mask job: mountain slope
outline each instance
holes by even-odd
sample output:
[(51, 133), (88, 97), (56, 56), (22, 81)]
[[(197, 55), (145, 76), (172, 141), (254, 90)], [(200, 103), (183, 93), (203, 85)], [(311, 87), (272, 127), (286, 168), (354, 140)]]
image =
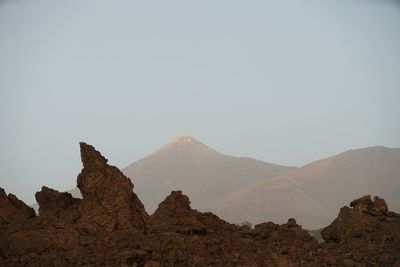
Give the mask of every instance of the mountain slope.
[(256, 223), (270, 220), (276, 222), (286, 221), (288, 217), (295, 217), (301, 225), (310, 228), (317, 228), (328, 225), (336, 216), (338, 209), (350, 201), (354, 195), (379, 195), (385, 198), (396, 211), (400, 210), (400, 148), (371, 147), (347, 151), (336, 156), (317, 161), (295, 170), (277, 176), (267, 180), (257, 181), (229, 194), (216, 205), (215, 212), (224, 218), (232, 222), (240, 222), (246, 220)]
[(151, 213), (156, 209), (158, 204), (173, 190), (182, 190), (185, 194), (190, 195), (192, 202), (192, 206), (197, 209), (205, 210), (209, 210), (213, 207), (226, 195), (236, 190), (253, 182), (270, 178), (291, 170), (296, 168), (276, 165), (249, 158), (241, 158), (224, 155), (212, 149), (190, 136), (181, 136), (176, 138), (160, 149), (146, 157), (130, 165), (122, 170), (124, 174), (131, 178), (135, 185), (135, 190), (144, 204), (147, 211)]

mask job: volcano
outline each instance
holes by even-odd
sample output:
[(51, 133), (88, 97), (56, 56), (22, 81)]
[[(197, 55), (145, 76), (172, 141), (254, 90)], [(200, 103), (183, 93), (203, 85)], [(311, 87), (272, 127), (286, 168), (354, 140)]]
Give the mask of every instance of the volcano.
[(262, 180), (266, 180), (288, 171), (296, 169), (295, 167), (282, 166), (244, 157), (237, 157), (225, 155), (209, 147), (191, 136), (184, 135), (177, 137), (161, 148), (142, 159), (131, 164), (122, 170), (124, 174), (131, 178), (135, 185), (135, 189), (138, 195), (143, 202), (148, 212), (151, 213), (157, 208), (158, 203), (166, 197), (172, 190), (181, 190), (186, 194), (190, 195), (193, 208), (201, 210), (211, 210), (222, 199), (227, 195), (251, 183)]

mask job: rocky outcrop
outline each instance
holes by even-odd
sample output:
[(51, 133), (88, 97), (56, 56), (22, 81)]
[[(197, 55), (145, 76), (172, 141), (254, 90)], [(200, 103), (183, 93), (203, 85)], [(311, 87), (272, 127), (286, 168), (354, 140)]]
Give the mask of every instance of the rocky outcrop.
[(80, 222), (88, 231), (98, 233), (109, 233), (116, 230), (144, 229), (146, 220), (148, 216), (141, 202), (133, 191), (133, 185), (130, 179), (124, 175), (117, 167), (108, 165), (106, 159), (92, 146), (85, 143), (80, 143), (82, 163), (84, 167), (77, 179), (77, 185), (83, 198), (81, 204), (81, 215)]
[(388, 208), (385, 200), (375, 196), (373, 201), (370, 195), (367, 195), (351, 202), (349, 206), (353, 208), (345, 207), (341, 208), (337, 219), (329, 226), (324, 229), (321, 233), (325, 241), (336, 241), (340, 242), (345, 240), (349, 240), (356, 237), (360, 237), (367, 232), (371, 232), (376, 227), (386, 225), (380, 222), (386, 222), (390, 220), (388, 216)]
[(77, 205), (80, 203), (80, 199), (73, 198), (72, 195), (66, 192), (61, 193), (57, 191), (47, 187), (43, 186), (41, 191), (36, 193), (35, 196), (36, 200), (39, 205), (39, 215), (42, 217), (49, 216), (55, 216), (59, 213), (64, 211), (68, 208), (73, 205)]
[(13, 223), (26, 220), (27, 219), (35, 217), (35, 213), (33, 209), (25, 204), (23, 201), (19, 200), (16, 196), (11, 193), (7, 196), (3, 188), (0, 188), (0, 227), (10, 223)]
[(380, 216), (387, 215), (388, 211), (388, 208), (385, 200), (380, 198), (376, 195), (373, 200), (372, 200), (370, 195), (367, 195), (355, 200), (350, 203), (350, 207), (353, 207), (355, 211), (356, 210), (375, 216)]
[(159, 208), (155, 212), (150, 218), (150, 228), (154, 231), (158, 231), (173, 232), (187, 234), (205, 234), (207, 230), (204, 224), (199, 221), (199, 213), (195, 211), (190, 208), (190, 203), (189, 198), (180, 191), (173, 191), (164, 201), (159, 204)]
[(393, 212), (388, 212), (388, 208), (384, 199), (375, 196), (372, 201), (371, 196), (367, 195), (351, 202), (349, 207), (342, 207), (337, 218), (332, 223), (332, 224), (322, 230), (321, 234), (326, 242), (321, 245), (322, 247), (319, 254), (319, 261), (334, 264), (341, 264), (345, 266), (366, 266), (364, 264), (378, 266), (400, 266), (400, 215)]
[(149, 267), (166, 266), (324, 266), (328, 265), (347, 266), (390, 266), (400, 264), (400, 219), (399, 215), (389, 211), (384, 200), (376, 197), (372, 200), (370, 196), (363, 197), (352, 202), (349, 207), (342, 208), (337, 219), (321, 232), (326, 241), (320, 244), (292, 218), (285, 224), (280, 225), (270, 222), (258, 224), (253, 228), (227, 223), (211, 213), (202, 213), (191, 208), (189, 198), (180, 191), (174, 191), (162, 202), (152, 216), (148, 216), (141, 202), (133, 191), (133, 186), (130, 180), (115, 167), (107, 164), (107, 160), (90, 145), (81, 142), (81, 153), (83, 168), (77, 180), (83, 199), (75, 199), (69, 194), (44, 187), (35, 195), (39, 206), (39, 216), (35, 216), (35, 212), (12, 194), (7, 195), (0, 188), (0, 266), (145, 266)]

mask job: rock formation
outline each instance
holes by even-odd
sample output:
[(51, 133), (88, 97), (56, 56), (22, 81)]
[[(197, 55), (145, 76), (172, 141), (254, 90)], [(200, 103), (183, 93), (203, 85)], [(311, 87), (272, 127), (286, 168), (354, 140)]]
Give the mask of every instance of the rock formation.
[(77, 185), (83, 197), (80, 208), (81, 210), (80, 223), (86, 227), (89, 231), (101, 233), (108, 233), (116, 230), (143, 229), (145, 226), (145, 221), (148, 216), (144, 209), (143, 205), (133, 191), (133, 184), (117, 167), (108, 165), (106, 159), (90, 145), (81, 142), (81, 157), (84, 168), (78, 176), (77, 181)]
[(148, 216), (141, 202), (133, 191), (133, 186), (130, 180), (115, 167), (107, 164), (107, 160), (90, 145), (81, 142), (81, 153), (83, 168), (77, 179), (77, 186), (81, 191), (82, 199), (73, 198), (70, 194), (61, 192), (45, 187), (35, 195), (39, 206), (39, 216), (35, 216), (34, 211), (12, 194), (6, 195), (3, 189), (0, 190), (0, 266), (148, 266), (322, 266), (326, 265), (349, 266), (400, 266), (400, 215), (388, 211), (385, 201), (377, 197), (372, 200), (370, 196), (363, 197), (352, 202), (349, 207), (342, 208), (337, 219), (321, 232), (326, 242), (320, 244), (292, 218), (284, 224), (280, 225), (270, 222), (258, 224), (254, 228), (229, 224), (211, 213), (202, 213), (191, 208), (189, 198), (180, 191), (174, 191), (162, 202), (152, 216)]
[(326, 242), (322, 246), (320, 261), (348, 266), (365, 266), (364, 263), (377, 266), (400, 266), (400, 215), (393, 212), (389, 212), (385, 200), (375, 196), (372, 201), (370, 194), (350, 202), (352, 208), (346, 207), (341, 208), (337, 219), (332, 222), (332, 224), (322, 230), (321, 234)]
[(12, 223), (16, 221), (23, 221), (23, 220), (35, 217), (35, 213), (33, 209), (26, 205), (23, 201), (19, 200), (16, 196), (12, 194), (6, 195), (4, 189), (0, 188), (0, 226), (4, 226), (7, 224)]

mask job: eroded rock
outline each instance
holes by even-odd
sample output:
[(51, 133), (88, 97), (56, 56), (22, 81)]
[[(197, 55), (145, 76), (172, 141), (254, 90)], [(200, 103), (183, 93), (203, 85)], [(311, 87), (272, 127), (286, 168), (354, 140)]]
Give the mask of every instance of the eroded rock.
[(384, 199), (380, 198), (376, 195), (373, 200), (372, 200), (370, 195), (367, 195), (355, 200), (354, 200), (350, 203), (350, 207), (352, 207), (356, 210), (376, 216), (378, 216), (387, 215), (388, 211), (388, 208), (386, 203)]
[(77, 179), (77, 186), (81, 192), (83, 198), (80, 207), (81, 218), (80, 223), (91, 232), (108, 233), (116, 230), (145, 229), (145, 221), (148, 217), (143, 205), (134, 192), (133, 194), (133, 185), (130, 179), (123, 174), (117, 167), (108, 165), (106, 159), (92, 146), (82, 142), (80, 147), (82, 162), (84, 167)]
[(207, 230), (203, 224), (198, 220), (196, 211), (191, 210), (189, 198), (180, 191), (173, 191), (164, 201), (160, 203), (158, 208), (151, 217), (150, 220), (151, 229), (158, 231), (169, 231), (188, 234), (193, 233), (205, 233)]
[(365, 263), (368, 258), (368, 264), (380, 266), (391, 266), (400, 259), (400, 219), (394, 212), (389, 212), (386, 203), (383, 199), (376, 197), (372, 200), (371, 196), (367, 195), (351, 202), (350, 205), (353, 208), (345, 207), (341, 208), (337, 219), (332, 222), (332, 224), (322, 230), (321, 234), (326, 243), (321, 244), (322, 248), (318, 256), (323, 255), (318, 261), (323, 262), (330, 260), (332, 264), (340, 264), (350, 266), (350, 262), (356, 266)]
[(39, 216), (35, 216), (34, 211), (12, 194), (6, 195), (4, 190), (0, 189), (0, 266), (184, 266), (369, 266), (394, 266), (400, 262), (400, 215), (388, 211), (385, 201), (378, 197), (365, 196), (352, 202), (351, 207), (343, 207), (336, 220), (321, 232), (326, 242), (318, 245), (315, 239), (291, 217), (286, 224), (279, 225), (271, 222), (258, 224), (253, 229), (247, 226), (237, 226), (226, 222), (209, 212), (204, 213), (191, 209), (189, 197), (178, 191), (173, 191), (159, 206), (156, 212), (150, 218), (133, 190), (131, 180), (123, 175), (118, 168), (108, 165), (106, 159), (90, 145), (81, 142), (81, 153), (83, 168), (77, 179), (77, 183), (83, 197), (80, 201), (69, 194), (44, 187), (35, 195), (39, 204)]
[(76, 205), (80, 203), (80, 199), (73, 198), (71, 194), (66, 192), (59, 192), (53, 189), (43, 186), (41, 191), (40, 191), (35, 194), (36, 200), (39, 205), (39, 212), (40, 216), (54, 216), (58, 213), (63, 211), (72, 205)]
[(19, 200), (16, 196), (11, 193), (7, 196), (3, 188), (0, 188), (0, 226), (3, 224), (15, 223), (27, 219), (35, 217), (35, 211), (30, 207), (26, 205), (23, 201)]

